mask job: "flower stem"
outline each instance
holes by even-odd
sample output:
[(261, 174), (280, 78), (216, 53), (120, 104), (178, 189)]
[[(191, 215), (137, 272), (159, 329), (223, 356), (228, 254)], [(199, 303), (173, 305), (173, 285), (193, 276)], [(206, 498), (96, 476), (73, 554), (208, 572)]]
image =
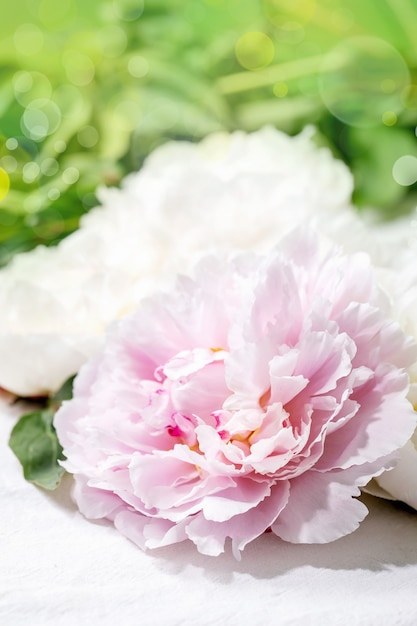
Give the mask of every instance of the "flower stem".
[[(224, 94), (230, 94), (249, 90), (271, 85), (277, 82), (285, 81), (319, 73), (338, 70), (346, 66), (349, 62), (346, 56), (341, 55), (329, 62), (327, 55), (316, 55), (310, 57), (273, 65), (263, 70), (255, 72), (251, 71), (240, 72), (223, 77), (217, 81), (217, 85), (220, 92)], [(325, 66), (322, 65), (325, 58), (327, 62)]]

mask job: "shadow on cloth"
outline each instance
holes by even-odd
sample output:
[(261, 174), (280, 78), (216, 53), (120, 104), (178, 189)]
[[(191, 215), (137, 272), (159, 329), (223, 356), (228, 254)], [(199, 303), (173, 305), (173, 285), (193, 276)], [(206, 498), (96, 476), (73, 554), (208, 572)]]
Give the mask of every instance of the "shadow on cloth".
[(214, 557), (200, 555), (190, 541), (149, 552), (159, 561), (160, 567), (173, 573), (179, 573), (190, 565), (203, 569), (208, 577), (224, 583), (229, 583), (235, 572), (246, 573), (258, 579), (269, 579), (298, 568), (307, 567), (313, 569), (358, 570), (382, 571), (389, 568), (405, 566), (417, 563), (417, 513), (398, 504), (382, 500), (369, 495), (363, 495), (361, 499), (369, 510), (369, 514), (354, 533), (328, 544), (293, 544), (282, 541), (272, 533), (266, 533), (248, 545), (242, 553), (241, 562), (235, 560), (228, 545), (224, 554)]

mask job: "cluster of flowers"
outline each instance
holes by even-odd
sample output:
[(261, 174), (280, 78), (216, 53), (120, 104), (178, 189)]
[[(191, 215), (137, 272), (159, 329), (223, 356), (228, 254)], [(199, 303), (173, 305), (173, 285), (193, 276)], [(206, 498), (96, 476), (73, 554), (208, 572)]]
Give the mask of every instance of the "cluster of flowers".
[(313, 142), (309, 128), (294, 139), (269, 127), (253, 134), (214, 135), (198, 145), (175, 142), (154, 151), (140, 172), (127, 178), (122, 189), (101, 190), (102, 205), (85, 217), (79, 230), (56, 247), (17, 256), (0, 274), (0, 386), (25, 397), (54, 392), (67, 377), (77, 372), (73, 399), (64, 403), (54, 421), (67, 460), (62, 465), (74, 475), (74, 499), (87, 518), (110, 518), (118, 529), (143, 548), (152, 548), (190, 539), (203, 554), (218, 555), (229, 537), (236, 557), (246, 544), (267, 530), (290, 542), (329, 542), (353, 531), (368, 512), (358, 496), (362, 487), (417, 507), (417, 454), (413, 441), (417, 418), (414, 408), (417, 382), (417, 272), (412, 261), (414, 250), (412, 217), (389, 227), (364, 222), (351, 205), (352, 179), (346, 167)]

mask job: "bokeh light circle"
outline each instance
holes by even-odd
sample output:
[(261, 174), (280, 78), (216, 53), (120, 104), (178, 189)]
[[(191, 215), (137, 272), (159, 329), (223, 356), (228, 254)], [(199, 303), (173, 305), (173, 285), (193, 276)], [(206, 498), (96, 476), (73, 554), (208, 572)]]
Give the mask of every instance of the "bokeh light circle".
[(35, 141), (42, 141), (49, 133), (49, 121), (47, 115), (43, 111), (36, 109), (31, 109), (27, 108), (22, 117), (22, 125), (21, 123), (22, 130), (28, 137)]
[(379, 125), (385, 112), (399, 113), (403, 108), (402, 95), (409, 84), (410, 77), (407, 65), (398, 50), (383, 40), (373, 37), (354, 37), (345, 40), (333, 48), (326, 56), (321, 68), (319, 83), (320, 94), (325, 105), (334, 116), (348, 125), (365, 128)]
[(399, 158), (395, 162), (392, 170), (392, 174), (394, 179), (399, 185), (404, 186), (410, 186), (417, 182), (417, 157), (410, 155), (404, 155)]
[(385, 111), (382, 116), (382, 122), (383, 122), (385, 126), (392, 126), (396, 124), (398, 118), (397, 117), (396, 113), (392, 111)]
[(16, 138), (12, 137), (11, 137), (6, 140), (6, 148), (11, 151), (12, 151), (18, 148), (18, 142)]
[(128, 71), (133, 77), (140, 78), (144, 77), (148, 73), (149, 69), (149, 63), (145, 57), (138, 55), (134, 55), (129, 59), (128, 64)]
[(99, 134), (96, 128), (90, 125), (87, 125), (80, 129), (77, 135), (78, 143), (82, 146), (86, 148), (91, 148), (95, 146), (98, 142), (99, 138)]
[(56, 140), (54, 144), (54, 149), (58, 154), (62, 153), (66, 150), (67, 146), (66, 142), (62, 140)]
[(76, 50), (67, 50), (63, 56), (63, 62), (67, 76), (70, 82), (77, 86), (85, 86), (91, 83), (95, 74), (95, 66), (90, 57)]
[(60, 192), (59, 189), (55, 188), (51, 188), (48, 192), (47, 195), (48, 199), (52, 201), (53, 201), (57, 200), (60, 196)]
[(0, 160), (0, 165), (7, 171), (5, 172), (11, 173), (15, 172), (17, 169), (18, 163), (16, 159), (12, 156), (8, 155), (4, 155)]
[(275, 47), (273, 42), (265, 33), (254, 31), (252, 32), (247, 32), (238, 39), (235, 46), (235, 51), (236, 57), (240, 65), (246, 69), (251, 70), (260, 70), (270, 65), (275, 55)]
[(54, 176), (59, 170), (59, 164), (57, 160), (53, 158), (47, 158), (42, 161), (42, 162), (40, 166), (41, 173), (45, 176)]
[(284, 82), (279, 82), (275, 84), (273, 88), (273, 92), (276, 97), (281, 98), (285, 97), (288, 93), (289, 90), (287, 84)]
[(75, 183), (79, 178), (79, 170), (75, 167), (69, 167), (64, 170), (64, 171), (62, 175), (63, 180), (67, 185), (71, 185)]
[(61, 120), (61, 112), (59, 108), (53, 101), (46, 99), (35, 99), (26, 108), (21, 119), (21, 125), (22, 131), (26, 136), (35, 141), (41, 141), (47, 136), (56, 131), (60, 124)]
[(42, 73), (35, 71), (30, 72), (25, 70), (18, 72), (13, 76), (12, 81), (16, 100), (23, 106), (28, 106), (33, 100), (40, 99), (49, 99), (52, 94), (52, 86), (48, 78)]
[(37, 163), (32, 161), (27, 163), (23, 166), (22, 175), (24, 183), (30, 184), (37, 180), (39, 176), (40, 172), (40, 168)]
[(34, 82), (31, 73), (23, 70), (16, 73), (13, 77), (12, 82), (14, 89), (14, 91), (17, 98), (19, 94), (27, 93), (32, 88)]

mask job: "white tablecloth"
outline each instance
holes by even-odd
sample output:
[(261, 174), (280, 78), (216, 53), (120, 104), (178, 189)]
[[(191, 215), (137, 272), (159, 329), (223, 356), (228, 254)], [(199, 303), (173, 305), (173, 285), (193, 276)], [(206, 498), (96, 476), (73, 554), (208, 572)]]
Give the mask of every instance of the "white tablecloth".
[(71, 479), (67, 477), (60, 489), (51, 495), (24, 481), (19, 463), (7, 446), (8, 437), (19, 410), (6, 405), (3, 399), (0, 403), (0, 486), (1, 496), (0, 529), (1, 535), (0, 626), (108, 626), (177, 626), (269, 624), (288, 626), (307, 625), (414, 626), (417, 622), (417, 514), (403, 510), (395, 505), (366, 496), (370, 514), (355, 533), (332, 544), (315, 546), (286, 544), (271, 534), (264, 535), (245, 549), (241, 562), (237, 562), (230, 553), (214, 558), (201, 556), (190, 542), (145, 554), (117, 532), (110, 524), (89, 522), (78, 513), (70, 498)]

